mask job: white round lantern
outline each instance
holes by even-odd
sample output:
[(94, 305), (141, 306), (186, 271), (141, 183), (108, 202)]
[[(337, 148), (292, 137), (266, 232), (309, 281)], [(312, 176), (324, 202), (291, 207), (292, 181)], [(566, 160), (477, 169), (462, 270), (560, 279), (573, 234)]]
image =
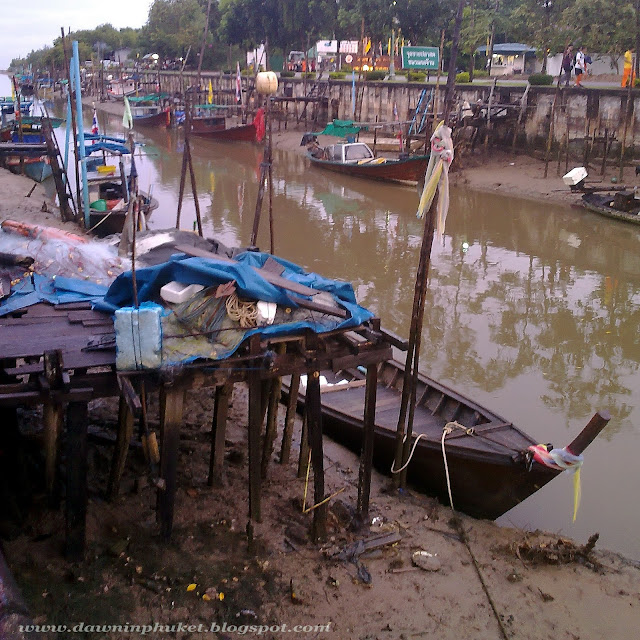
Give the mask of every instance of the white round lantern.
[(268, 71), (264, 72), (258, 72), (256, 80), (256, 86), (258, 93), (265, 95), (272, 95), (276, 93), (278, 85), (278, 80), (276, 74), (272, 71)]

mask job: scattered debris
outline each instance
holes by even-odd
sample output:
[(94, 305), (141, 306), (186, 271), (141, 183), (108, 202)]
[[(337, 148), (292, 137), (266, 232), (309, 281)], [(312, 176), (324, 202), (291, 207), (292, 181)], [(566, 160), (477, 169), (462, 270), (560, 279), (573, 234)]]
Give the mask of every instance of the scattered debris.
[(559, 538), (555, 540), (545, 538), (534, 544), (527, 538), (522, 542), (513, 543), (509, 549), (522, 561), (537, 564), (567, 564), (581, 562), (590, 565), (595, 568), (601, 568), (600, 564), (595, 562), (590, 556), (599, 538), (599, 533), (594, 533), (589, 539), (585, 545), (578, 545), (574, 542), (565, 538)]

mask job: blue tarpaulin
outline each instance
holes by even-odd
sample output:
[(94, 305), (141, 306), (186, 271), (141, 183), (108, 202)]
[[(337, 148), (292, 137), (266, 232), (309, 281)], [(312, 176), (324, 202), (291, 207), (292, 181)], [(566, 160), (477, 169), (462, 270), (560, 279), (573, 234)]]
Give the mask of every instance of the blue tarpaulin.
[[(269, 257), (284, 267), (283, 278), (332, 295), (337, 303), (349, 313), (347, 318), (310, 313), (304, 321), (296, 321), (253, 328), (246, 331), (244, 339), (255, 333), (267, 335), (291, 335), (308, 328), (320, 333), (338, 328), (356, 327), (374, 316), (371, 312), (357, 304), (351, 284), (326, 278), (314, 273), (308, 273), (295, 264), (265, 253), (245, 252), (235, 256), (236, 262), (230, 263), (207, 258), (200, 258), (176, 255), (168, 262), (153, 267), (135, 270), (139, 303), (157, 300), (162, 286), (172, 281), (202, 285), (208, 287), (235, 281), (237, 294), (243, 298), (273, 302), (285, 307), (294, 308), (298, 306), (287, 294), (286, 290), (267, 282), (253, 267), (261, 268)], [(105, 297), (93, 307), (98, 310), (113, 312), (118, 308), (133, 306), (131, 271), (122, 274), (114, 281)], [(216, 357), (227, 357), (239, 344), (227, 350), (220, 350)]]
[(107, 291), (107, 287), (88, 281), (72, 278), (59, 276), (55, 278), (34, 274), (32, 279), (24, 279), (18, 284), (12, 287), (12, 293), (10, 297), (0, 303), (0, 316), (2, 316), (41, 302), (48, 302), (53, 305), (57, 304), (86, 301), (95, 302), (102, 299)]
[[(314, 273), (308, 273), (294, 263), (260, 252), (244, 252), (235, 257), (236, 262), (225, 262), (207, 258), (188, 257), (183, 254), (174, 256), (170, 261), (150, 268), (135, 270), (139, 302), (152, 301), (158, 298), (161, 287), (171, 281), (212, 286), (235, 280), (238, 294), (247, 298), (272, 302), (291, 307), (297, 306), (288, 296), (286, 290), (269, 283), (251, 267), (261, 268), (268, 258), (274, 259), (285, 268), (281, 277), (317, 290), (331, 293), (339, 304), (345, 308), (352, 317), (345, 319), (336, 318), (339, 327), (357, 326), (373, 317), (372, 313), (357, 304), (351, 284), (326, 278)], [(131, 272), (124, 272), (114, 281), (103, 300), (96, 305), (95, 309), (112, 312), (118, 308), (133, 305)]]

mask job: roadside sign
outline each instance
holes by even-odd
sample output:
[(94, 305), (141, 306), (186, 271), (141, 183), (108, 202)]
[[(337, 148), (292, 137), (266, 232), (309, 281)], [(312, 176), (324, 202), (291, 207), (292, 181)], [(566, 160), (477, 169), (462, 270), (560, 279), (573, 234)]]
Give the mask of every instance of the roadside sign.
[(437, 70), (439, 65), (439, 49), (435, 47), (404, 46), (402, 49), (402, 68), (407, 69)]

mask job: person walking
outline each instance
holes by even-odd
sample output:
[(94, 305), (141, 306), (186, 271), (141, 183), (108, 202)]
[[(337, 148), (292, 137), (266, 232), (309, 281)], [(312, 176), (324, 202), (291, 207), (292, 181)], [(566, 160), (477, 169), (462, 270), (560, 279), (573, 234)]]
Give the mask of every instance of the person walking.
[(568, 87), (570, 82), (571, 72), (573, 65), (573, 45), (568, 45), (565, 49), (562, 60), (562, 70), (564, 77), (565, 87)]
[(630, 80), (632, 87), (635, 83), (635, 74), (633, 71), (633, 56), (634, 48), (630, 48), (625, 52), (624, 57), (624, 67), (622, 80), (621, 85), (623, 88), (627, 86)]
[(585, 71), (586, 67), (584, 51), (584, 47), (580, 46), (576, 54), (574, 70), (575, 74), (575, 87), (582, 87), (582, 77)]

